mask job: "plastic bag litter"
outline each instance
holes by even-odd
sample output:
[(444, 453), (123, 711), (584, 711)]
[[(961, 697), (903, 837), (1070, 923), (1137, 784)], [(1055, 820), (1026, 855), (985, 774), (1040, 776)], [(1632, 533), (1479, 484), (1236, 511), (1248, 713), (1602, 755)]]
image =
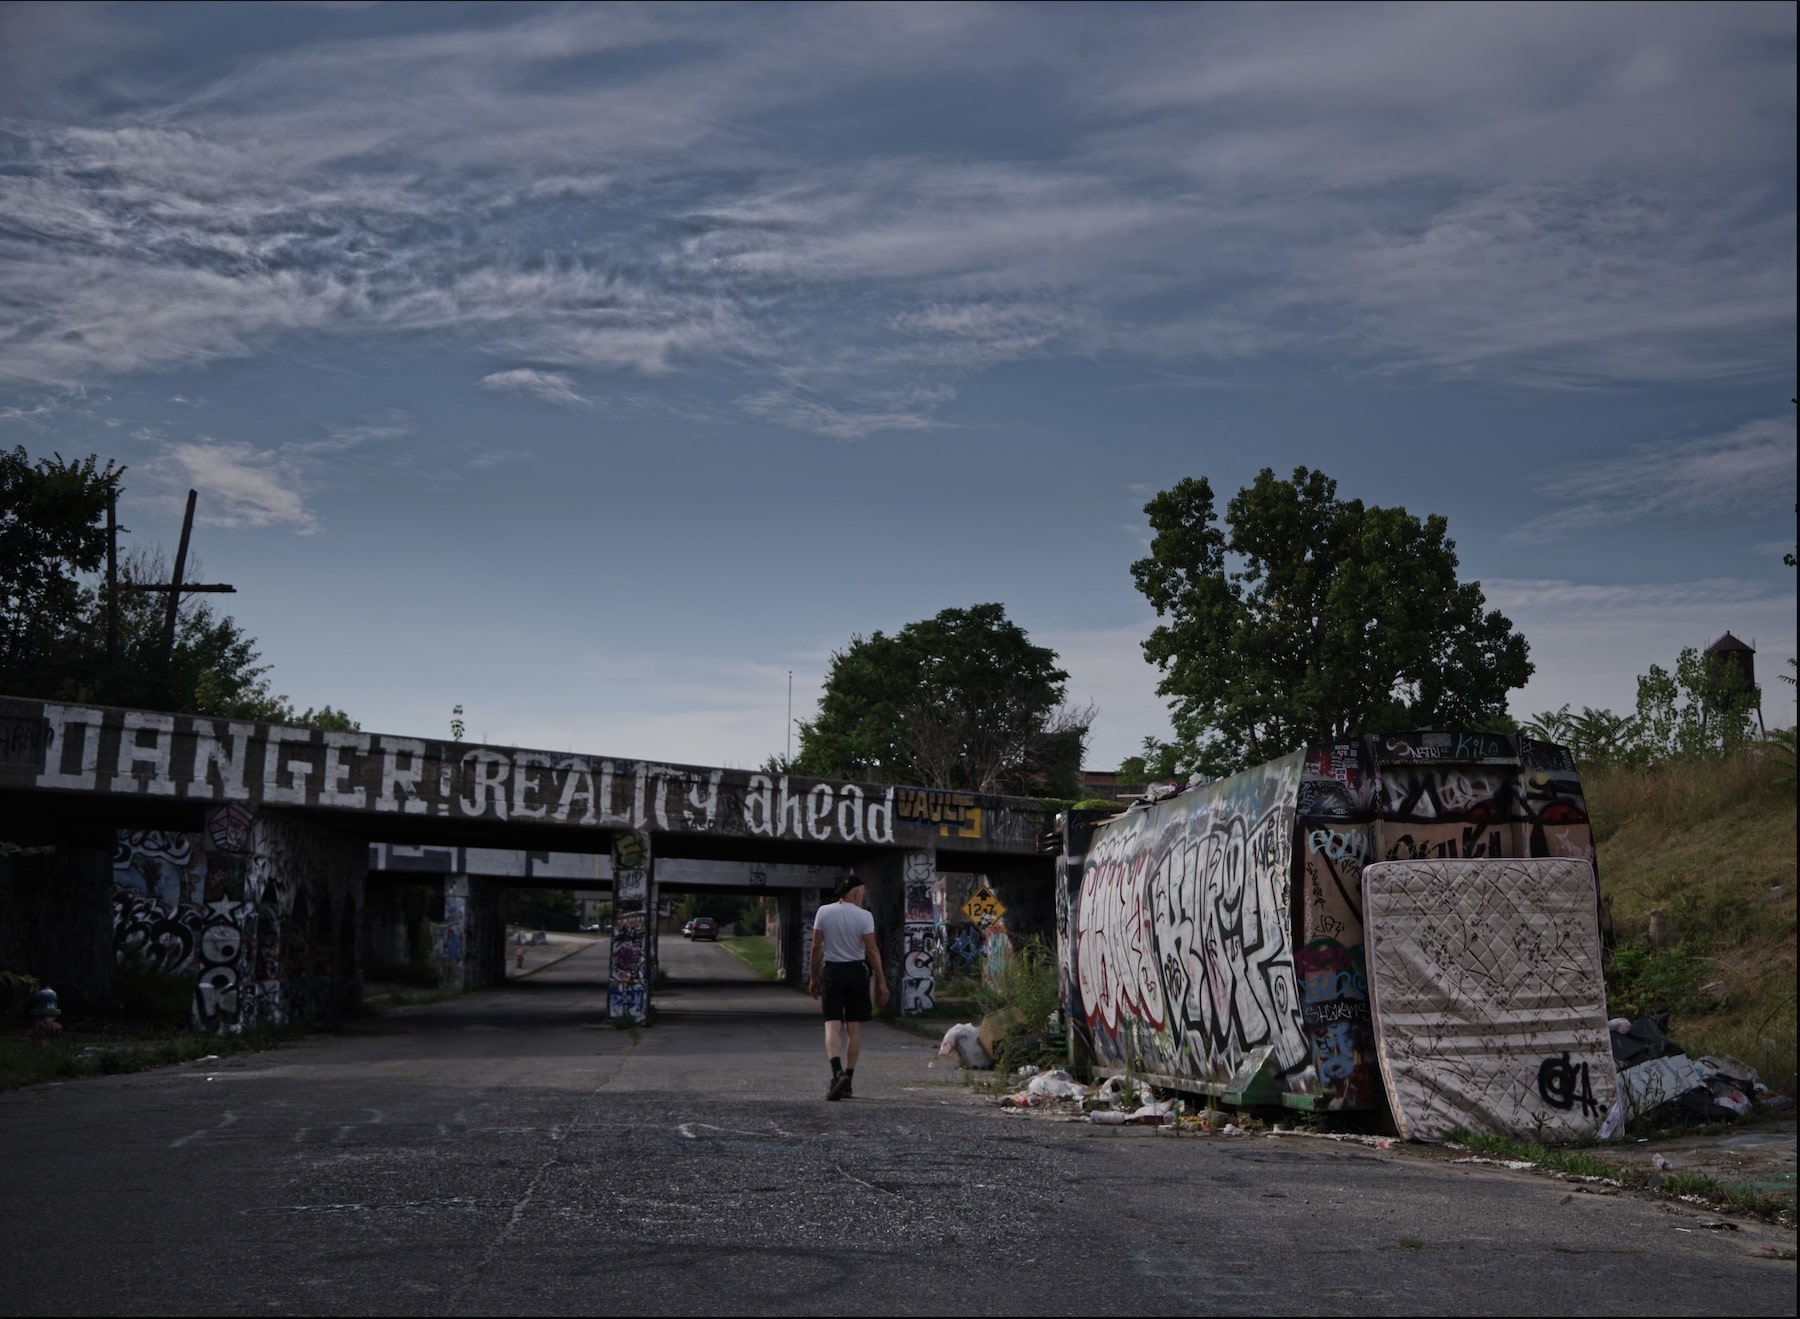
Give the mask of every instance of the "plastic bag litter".
[(1137, 1106), (1149, 1103), (1152, 1097), (1150, 1087), (1141, 1081), (1132, 1081), (1128, 1094), (1126, 1077), (1114, 1074), (1102, 1082), (1095, 1094), (1096, 1098), (1115, 1107)]
[(1027, 1092), (1053, 1099), (1078, 1099), (1087, 1095), (1086, 1087), (1077, 1082), (1068, 1072), (1058, 1069), (1033, 1076), (1027, 1086)]
[(1101, 1125), (1161, 1125), (1173, 1122), (1176, 1110), (1176, 1101), (1165, 1101), (1158, 1103), (1148, 1103), (1130, 1112), (1119, 1110), (1097, 1110), (1088, 1114), (1088, 1122)]
[(942, 1040), (938, 1053), (943, 1057), (956, 1057), (963, 1067), (975, 1070), (990, 1070), (993, 1064), (980, 1042), (978, 1028), (970, 1023), (960, 1023), (949, 1028)]
[(1712, 1093), (1712, 1101), (1740, 1116), (1749, 1114), (1754, 1106), (1760, 1075), (1754, 1067), (1730, 1055), (1706, 1055), (1695, 1060), (1697, 1069)]

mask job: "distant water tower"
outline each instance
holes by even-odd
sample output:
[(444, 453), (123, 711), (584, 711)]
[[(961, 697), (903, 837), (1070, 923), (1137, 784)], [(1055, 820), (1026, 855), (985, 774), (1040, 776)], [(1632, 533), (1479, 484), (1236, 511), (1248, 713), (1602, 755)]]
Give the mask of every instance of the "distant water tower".
[[(1707, 669), (1714, 676), (1710, 704), (1716, 711), (1728, 712), (1734, 704), (1740, 709), (1753, 708), (1757, 711), (1758, 725), (1762, 727), (1762, 713), (1760, 707), (1760, 691), (1756, 685), (1754, 667), (1755, 648), (1737, 638), (1728, 631), (1705, 650)], [(1725, 680), (1729, 672), (1731, 680)]]

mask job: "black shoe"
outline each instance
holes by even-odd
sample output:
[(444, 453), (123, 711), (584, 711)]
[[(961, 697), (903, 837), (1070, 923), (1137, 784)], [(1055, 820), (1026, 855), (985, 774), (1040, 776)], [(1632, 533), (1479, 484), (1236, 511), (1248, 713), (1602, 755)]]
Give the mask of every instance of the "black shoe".
[(836, 1101), (849, 1096), (850, 1088), (849, 1078), (841, 1072), (833, 1076), (826, 1097), (828, 1101)]
[(854, 1098), (853, 1093), (852, 1084), (850, 1079), (847, 1074), (843, 1079), (843, 1083), (837, 1097), (845, 1100)]

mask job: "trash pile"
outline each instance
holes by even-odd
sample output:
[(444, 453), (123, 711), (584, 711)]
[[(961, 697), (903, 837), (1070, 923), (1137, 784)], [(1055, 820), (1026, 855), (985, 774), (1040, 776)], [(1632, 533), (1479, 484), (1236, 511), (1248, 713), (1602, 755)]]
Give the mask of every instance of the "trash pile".
[[(1185, 1111), (1181, 1100), (1156, 1101), (1148, 1084), (1116, 1075), (1093, 1086), (1084, 1085), (1063, 1069), (1044, 1070), (1027, 1066), (1018, 1075), (1029, 1078), (1023, 1089), (1000, 1097), (999, 1106), (1010, 1111), (1051, 1109), (1101, 1125), (1174, 1125)], [(939, 1057), (956, 1059), (965, 1069), (990, 1071), (994, 1065), (973, 1024), (959, 1024), (948, 1029), (938, 1049)]]
[(1759, 1108), (1773, 1110), (1792, 1108), (1794, 1100), (1775, 1093), (1763, 1084), (1755, 1067), (1727, 1055), (1710, 1055), (1694, 1059), (1667, 1036), (1669, 1014), (1663, 1013), (1633, 1021), (1616, 1017), (1609, 1022), (1611, 1045), (1630, 1118), (1654, 1117), (1656, 1121), (1696, 1123), (1733, 1122)]

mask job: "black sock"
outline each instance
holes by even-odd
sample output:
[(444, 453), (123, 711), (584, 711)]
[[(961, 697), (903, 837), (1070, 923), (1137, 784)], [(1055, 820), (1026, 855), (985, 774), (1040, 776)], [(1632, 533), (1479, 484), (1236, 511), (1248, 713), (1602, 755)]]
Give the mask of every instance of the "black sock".
[(841, 1058), (833, 1056), (830, 1060), (831, 1069), (834, 1077), (843, 1070)]
[(846, 1069), (844, 1074), (847, 1080), (852, 1079), (854, 1074), (854, 1068)]

